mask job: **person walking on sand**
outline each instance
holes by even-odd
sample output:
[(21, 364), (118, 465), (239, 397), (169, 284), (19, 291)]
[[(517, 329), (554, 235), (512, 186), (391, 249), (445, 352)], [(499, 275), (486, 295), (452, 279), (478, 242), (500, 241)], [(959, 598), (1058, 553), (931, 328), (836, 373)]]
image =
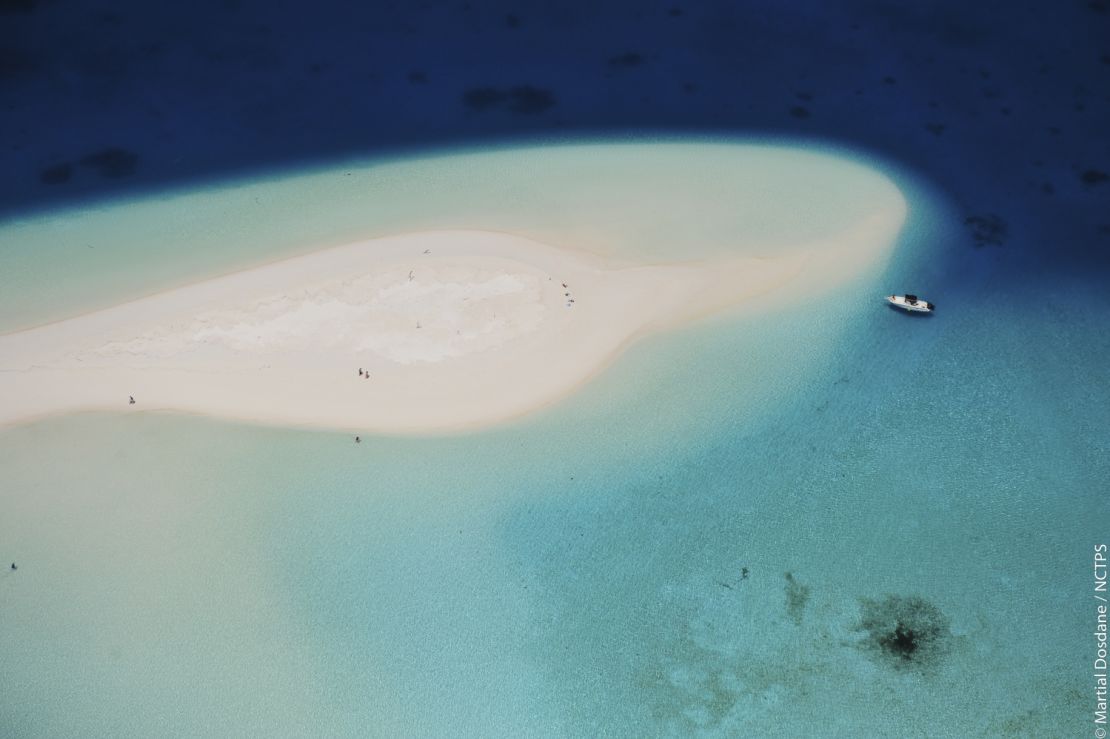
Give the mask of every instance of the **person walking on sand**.
[(361, 441), (360, 437), (358, 436), (356, 436), (355, 439), (356, 443), (360, 443)]
[(129, 405), (134, 405), (136, 402), (133, 396), (129, 396)]

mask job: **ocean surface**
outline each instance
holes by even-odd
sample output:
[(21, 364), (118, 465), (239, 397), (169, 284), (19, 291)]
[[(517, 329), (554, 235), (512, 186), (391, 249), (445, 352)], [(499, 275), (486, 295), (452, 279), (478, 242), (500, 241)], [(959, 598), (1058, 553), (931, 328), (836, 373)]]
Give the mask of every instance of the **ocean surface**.
[[(864, 153), (803, 143), (789, 150), (697, 140), (434, 153), (410, 160), (364, 162), (10, 219), (0, 226), (0, 331), (33, 325), (307, 249), (418, 227), (500, 228), (621, 258), (697, 258), (749, 241), (775, 249), (837, 229), (895, 182), (910, 205), (909, 221), (891, 258), (830, 295), (806, 297), (770, 313), (727, 314), (641, 341), (581, 392), (548, 410), (478, 433), (421, 438), (370, 437), (356, 447), (346, 435), (249, 426), (175, 415), (76, 415), (0, 430), (0, 735), (17, 737), (98, 736), (1069, 736), (1088, 728), (1093, 700), (1092, 546), (1105, 535), (1110, 469), (1110, 302), (1103, 271), (1063, 268), (1030, 244), (1037, 231), (1013, 228), (1003, 248), (969, 225), (940, 184)], [(897, 314), (880, 300), (891, 292), (918, 292), (939, 306), (930, 318)]]

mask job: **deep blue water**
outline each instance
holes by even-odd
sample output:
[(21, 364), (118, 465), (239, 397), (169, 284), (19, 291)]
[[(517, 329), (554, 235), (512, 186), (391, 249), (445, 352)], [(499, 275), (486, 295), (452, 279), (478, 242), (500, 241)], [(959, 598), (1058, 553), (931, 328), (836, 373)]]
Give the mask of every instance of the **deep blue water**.
[[(287, 169), (341, 158), (518, 138), (564, 138), (596, 133), (695, 132), (825, 139), (866, 149), (923, 173), (952, 197), (969, 224), (965, 243), (1035, 252), (1059, 272), (1105, 269), (1110, 242), (1110, 10), (1104, 0), (906, 4), (855, 0), (833, 3), (775, 2), (427, 3), (312, 4), (223, 0), (170, 9), (139, 2), (94, 3), (11, 0), (0, 4), (0, 212), (47, 207), (67, 201)], [(998, 269), (1030, 266), (1010, 256)]]
[[(211, 0), (171, 9), (140, 2), (94, 3), (8, 0), (0, 5), (0, 206), (9, 211), (195, 180), (210, 180), (350, 156), (517, 137), (555, 137), (596, 132), (689, 131), (815, 137), (861, 146), (924, 172), (953, 196), (966, 216), (998, 215), (1007, 228), (1006, 244), (1019, 232), (1035, 233), (1037, 248), (1073, 259), (1106, 253), (1110, 221), (1105, 215), (1110, 173), (1110, 12), (1104, 0), (906, 4), (860, 0), (831, 3), (713, 2), (494, 3), (488, 2), (338, 4)], [(1056, 229), (1063, 222), (1075, 229), (1063, 240)]]

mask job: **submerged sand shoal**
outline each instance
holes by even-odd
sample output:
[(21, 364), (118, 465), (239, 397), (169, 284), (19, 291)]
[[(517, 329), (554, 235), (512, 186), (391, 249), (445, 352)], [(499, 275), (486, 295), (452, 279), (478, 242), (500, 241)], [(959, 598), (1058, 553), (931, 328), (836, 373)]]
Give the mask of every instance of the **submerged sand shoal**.
[(81, 410), (170, 410), (266, 423), (388, 433), (418, 433), (474, 427), (516, 417), (565, 397), (607, 364), (637, 337), (734, 306), (761, 308), (822, 287), (832, 287), (888, 255), (906, 210), (888, 205), (846, 231), (775, 256), (746, 255), (695, 262), (619, 264), (585, 253), (555, 248), (518, 235), (485, 231), (441, 231), (410, 233), (336, 247), (195, 284), (53, 324), (0, 337), (0, 425)]

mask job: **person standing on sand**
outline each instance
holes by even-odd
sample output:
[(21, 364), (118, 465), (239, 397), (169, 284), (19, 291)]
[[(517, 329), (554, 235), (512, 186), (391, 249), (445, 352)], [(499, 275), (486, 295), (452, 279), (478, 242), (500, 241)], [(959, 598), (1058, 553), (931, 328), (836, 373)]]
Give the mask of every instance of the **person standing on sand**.
[(129, 405), (134, 405), (136, 402), (133, 396), (129, 396)]

